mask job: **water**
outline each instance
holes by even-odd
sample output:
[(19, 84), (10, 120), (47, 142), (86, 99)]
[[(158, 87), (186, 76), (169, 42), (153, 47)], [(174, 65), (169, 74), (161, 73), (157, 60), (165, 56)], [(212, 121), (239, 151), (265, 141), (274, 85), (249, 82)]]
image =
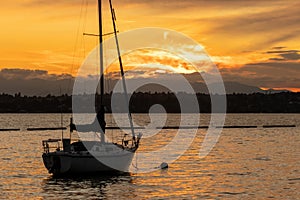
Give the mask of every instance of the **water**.
[[(0, 199), (96, 199), (100, 198), (107, 199), (220, 199), (297, 199), (300, 195), (300, 128), (244, 129), (224, 129), (218, 143), (207, 157), (202, 159), (198, 157), (200, 145), (206, 133), (206, 130), (199, 130), (190, 147), (180, 158), (173, 163), (169, 163), (169, 169), (140, 174), (130, 174), (118, 176), (86, 177), (53, 178), (44, 168), (41, 157), (42, 150), (41, 141), (50, 138), (60, 137), (61, 131), (51, 131), (29, 132), (25, 129), (29, 127), (55, 127), (60, 126), (60, 115), (54, 114), (0, 114), (0, 128), (21, 128), (20, 132), (0, 132), (1, 137), (0, 144)], [(295, 124), (300, 126), (300, 115), (294, 114), (233, 114), (226, 117), (226, 125), (246, 125)], [(176, 134), (176, 130), (164, 130), (157, 136), (142, 139), (140, 151), (152, 150), (167, 143)], [(150, 121), (148, 115), (133, 115), (137, 124), (144, 125)], [(176, 125), (180, 115), (168, 115), (168, 125)], [(201, 119), (201, 126), (206, 124), (210, 115), (203, 115)], [(69, 115), (64, 115), (64, 124), (68, 124)], [(150, 162), (152, 158), (147, 158)]]

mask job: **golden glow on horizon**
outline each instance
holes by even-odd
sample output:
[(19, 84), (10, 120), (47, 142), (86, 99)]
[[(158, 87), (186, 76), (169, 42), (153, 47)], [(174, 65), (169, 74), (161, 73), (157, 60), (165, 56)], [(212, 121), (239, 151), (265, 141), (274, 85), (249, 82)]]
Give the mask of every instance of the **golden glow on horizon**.
[(262, 90), (288, 90), (292, 92), (300, 92), (300, 88), (265, 88), (261, 87)]

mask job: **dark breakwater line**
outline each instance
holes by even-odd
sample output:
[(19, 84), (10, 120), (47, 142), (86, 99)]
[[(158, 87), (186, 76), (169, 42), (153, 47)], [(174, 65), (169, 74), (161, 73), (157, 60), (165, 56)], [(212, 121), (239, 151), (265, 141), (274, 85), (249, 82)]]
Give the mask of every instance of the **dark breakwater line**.
[(68, 128), (64, 127), (53, 127), (49, 128), (27, 128), (27, 131), (39, 131), (54, 130), (65, 130)]
[(263, 128), (283, 128), (292, 127), (296, 127), (296, 125), (264, 125)]
[(11, 131), (20, 131), (20, 129), (0, 129), (0, 132)]
[[(270, 125), (256, 126), (248, 125), (250, 126), (244, 125), (246, 126), (220, 126), (210, 127), (212, 128), (217, 128), (222, 129), (220, 128), (227, 129), (243, 129), (260, 128), (294, 128), (298, 126), (294, 125)], [(209, 127), (210, 126), (166, 126), (162, 127), (157, 127), (153, 129), (156, 129), (200, 129), (208, 129)], [(41, 128), (27, 128), (27, 131), (39, 131), (58, 130), (67, 130), (67, 127), (43, 127)], [(110, 130), (114, 130), (131, 129), (130, 127), (106, 127), (106, 129)], [(18, 128), (9, 128), (7, 129), (0, 129), (0, 132), (19, 131), (21, 130)], [(134, 129), (145, 129), (145, 127), (134, 127)]]

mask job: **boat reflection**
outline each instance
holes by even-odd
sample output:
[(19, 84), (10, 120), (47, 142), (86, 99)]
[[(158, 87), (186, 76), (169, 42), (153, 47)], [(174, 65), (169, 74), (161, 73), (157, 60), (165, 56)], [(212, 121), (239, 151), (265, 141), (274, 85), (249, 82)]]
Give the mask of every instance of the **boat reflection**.
[(133, 177), (129, 174), (123, 174), (121, 175), (113, 175), (101, 176), (97, 175), (77, 176), (71, 176), (60, 178), (58, 178), (51, 176), (43, 180), (42, 185), (42, 197), (52, 198), (59, 197), (60, 199), (69, 198), (75, 199), (90, 198), (108, 198), (108, 199), (121, 197), (130, 198), (136, 197), (134, 188), (133, 183)]

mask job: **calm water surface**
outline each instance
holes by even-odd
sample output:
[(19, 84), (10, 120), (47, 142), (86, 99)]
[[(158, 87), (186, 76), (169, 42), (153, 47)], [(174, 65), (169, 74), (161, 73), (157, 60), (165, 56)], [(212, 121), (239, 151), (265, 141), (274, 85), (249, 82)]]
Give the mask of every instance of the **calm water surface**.
[[(244, 129), (224, 129), (218, 143), (207, 157), (202, 159), (198, 157), (201, 143), (207, 130), (199, 130), (190, 148), (175, 163), (169, 163), (169, 169), (140, 174), (131, 174), (118, 176), (53, 178), (44, 168), (41, 157), (42, 151), (41, 141), (50, 138), (60, 137), (61, 131), (55, 131), (27, 132), (26, 127), (55, 127), (60, 126), (60, 115), (54, 114), (0, 114), (0, 128), (21, 128), (20, 132), (0, 132), (1, 139), (0, 144), (0, 199), (96, 199), (100, 198), (107, 199), (247, 199), (297, 199), (300, 195), (300, 128)], [(236, 114), (227, 116), (226, 125), (246, 125), (295, 124), (300, 126), (300, 115), (272, 114)], [(156, 136), (143, 139), (139, 151), (154, 149), (167, 143), (176, 134), (176, 130), (163, 130)], [(143, 126), (149, 122), (149, 117), (145, 115), (134, 115), (135, 122)], [(168, 115), (168, 125), (177, 125), (180, 115)], [(210, 115), (203, 115), (201, 119), (201, 125), (206, 125)], [(64, 115), (64, 124), (68, 125), (69, 115)]]

